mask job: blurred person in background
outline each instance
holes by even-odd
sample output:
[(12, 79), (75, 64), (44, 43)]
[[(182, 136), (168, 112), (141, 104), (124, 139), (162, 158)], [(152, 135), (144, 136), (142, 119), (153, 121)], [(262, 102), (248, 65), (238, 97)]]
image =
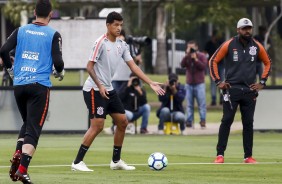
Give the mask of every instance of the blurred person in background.
[(192, 40), (187, 43), (187, 48), (185, 57), (182, 59), (181, 63), (181, 67), (186, 68), (186, 87), (187, 109), (187, 116), (186, 126), (188, 127), (192, 127), (194, 123), (194, 99), (196, 99), (198, 106), (200, 118), (200, 124), (201, 128), (205, 128), (206, 126), (206, 103), (205, 80), (205, 73), (207, 65), (207, 60), (206, 55), (198, 50), (198, 46), (196, 41)]
[[(210, 74), (216, 84), (222, 91), (224, 101), (223, 104), (223, 117), (222, 117), (218, 135), (218, 142), (216, 148), (217, 156), (213, 163), (224, 163), (224, 155), (227, 145), (231, 126), (233, 122), (238, 106), (240, 106), (241, 118), (242, 116), (243, 133), (244, 163), (258, 163), (252, 156), (253, 152), (253, 127), (255, 107), (259, 90), (263, 89), (265, 85), (271, 69), (271, 61), (264, 47), (256, 40), (252, 37), (253, 25), (250, 19), (242, 18), (237, 22), (237, 31), (238, 35), (233, 37), (227, 41), (223, 43), (211, 58), (209, 62)], [(261, 77), (260, 82), (256, 82), (256, 64), (257, 60), (262, 61), (265, 67)], [(225, 57), (225, 80), (221, 79), (218, 73), (218, 65)]]
[[(217, 30), (213, 30), (212, 36), (211, 36), (210, 40), (206, 43), (204, 51), (205, 52), (207, 53), (208, 59), (208, 61), (211, 57), (219, 47), (222, 43), (222, 41), (220, 38), (219, 34)], [(217, 90), (218, 92), (217, 88), (210, 75), (209, 74), (210, 82), (211, 102), (210, 106), (215, 106), (217, 103)], [(220, 62), (218, 66), (218, 68), (219, 74), (221, 78), (224, 78), (224, 62)], [(220, 105), (221, 103), (222, 105), (222, 97), (219, 92)], [(209, 68), (207, 72), (209, 73)], [(208, 64), (207, 67), (208, 69)]]
[[(120, 97), (125, 109), (126, 116), (129, 122), (131, 122), (135, 121), (140, 117), (142, 116), (142, 121), (140, 129), (140, 133), (143, 134), (147, 134), (149, 133), (147, 129), (151, 108), (149, 104), (147, 103), (147, 99), (146, 92), (144, 88), (142, 88), (141, 83), (139, 78), (133, 74), (132, 74), (125, 89), (120, 93)], [(127, 126), (135, 128), (134, 127), (134, 126)], [(134, 133), (135, 132), (131, 130), (131, 132), (133, 132)], [(133, 125), (133, 123), (129, 123), (131, 124)]]
[(126, 127), (127, 127), (128, 123), (123, 105), (117, 93), (112, 85), (112, 78), (116, 71), (119, 64), (125, 61), (132, 72), (150, 86), (153, 91), (158, 95), (164, 95), (164, 90), (159, 85), (160, 83), (153, 81), (145, 75), (141, 69), (136, 65), (132, 57), (131, 57), (127, 43), (118, 38), (122, 29), (123, 23), (123, 17), (118, 12), (112, 12), (107, 15), (106, 22), (107, 32), (99, 37), (95, 42), (89, 57), (89, 60), (87, 64), (87, 71), (89, 75), (83, 87), (84, 100), (89, 111), (90, 122), (90, 126), (84, 136), (81, 144), (78, 150), (77, 155), (71, 166), (71, 170), (86, 171), (94, 171), (89, 169), (83, 161), (84, 157), (92, 143), (104, 127), (106, 116), (109, 114), (117, 126), (115, 131), (112, 158), (109, 165), (111, 170), (135, 170), (135, 167), (127, 164), (121, 159), (121, 151), (124, 139)]
[(163, 87), (163, 88), (166, 92), (166, 94), (162, 96), (159, 96), (159, 101), (161, 102), (161, 106), (157, 111), (157, 116), (159, 119), (158, 130), (158, 134), (162, 135), (163, 133), (164, 135), (164, 123), (167, 122), (175, 122), (180, 124), (180, 128), (182, 136), (183, 135), (185, 135), (184, 130), (185, 132), (185, 117), (183, 105), (183, 101), (185, 100), (186, 90), (185, 91), (185, 86), (181, 84), (178, 80), (178, 75), (172, 73), (168, 75), (168, 80)]
[[(10, 76), (14, 81), (14, 94), (18, 108), (22, 117), (23, 124), (19, 133), (18, 139), (15, 152), (11, 161), (11, 167), (9, 172), (11, 180), (14, 181), (20, 180), (23, 184), (28, 184), (32, 183), (28, 173), (28, 167), (36, 150), (38, 143), (48, 110), (49, 104), (50, 90), (51, 84), (50, 77), (53, 65), (55, 69), (53, 74), (60, 80), (63, 80), (64, 74), (64, 63), (62, 57), (62, 39), (60, 34), (49, 26), (48, 25), (52, 16), (52, 6), (49, 0), (38, 0), (36, 4), (34, 13), (37, 19), (32, 23), (18, 28), (14, 30), (0, 50), (0, 54), (6, 68)], [(10, 51), (16, 49), (14, 64), (14, 66), (11, 61)]]

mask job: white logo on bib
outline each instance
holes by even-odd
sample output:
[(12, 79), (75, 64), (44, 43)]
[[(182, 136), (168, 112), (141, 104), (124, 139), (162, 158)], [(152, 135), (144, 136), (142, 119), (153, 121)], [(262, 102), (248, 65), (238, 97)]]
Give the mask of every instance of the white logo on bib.
[(250, 50), (249, 49), (249, 54), (253, 56), (257, 54), (257, 47), (253, 46), (249, 48)]

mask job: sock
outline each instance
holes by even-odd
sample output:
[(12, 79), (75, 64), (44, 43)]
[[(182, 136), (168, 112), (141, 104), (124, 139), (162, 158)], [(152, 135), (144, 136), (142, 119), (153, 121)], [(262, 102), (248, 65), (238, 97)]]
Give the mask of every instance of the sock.
[(32, 157), (24, 153), (22, 153), (21, 156), (21, 161), (20, 165), (18, 169), (20, 172), (20, 173), (25, 174), (27, 173), (28, 167), (32, 158)]
[(112, 160), (115, 164), (116, 163), (120, 160), (121, 150), (122, 147), (120, 146), (114, 146), (113, 151), (113, 155)]
[(18, 150), (22, 151), (23, 140), (22, 142), (22, 140), (18, 140), (17, 143), (16, 148), (16, 152)]
[(75, 160), (74, 159), (74, 164), (78, 164), (81, 160), (82, 161), (85, 155), (89, 148), (89, 147), (82, 144), (81, 145), (79, 149), (78, 153)]

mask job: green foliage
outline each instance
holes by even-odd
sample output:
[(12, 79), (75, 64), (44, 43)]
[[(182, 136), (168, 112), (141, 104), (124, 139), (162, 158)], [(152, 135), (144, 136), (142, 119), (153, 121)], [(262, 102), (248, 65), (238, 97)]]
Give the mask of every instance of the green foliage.
[[(230, 26), (234, 27), (234, 25), (240, 17), (247, 15), (244, 9), (232, 6), (231, 1), (221, 0), (211, 0), (206, 3), (202, 3), (198, 2), (188, 3), (183, 0), (177, 0), (172, 3), (166, 5), (168, 12), (175, 8), (175, 30), (184, 30), (192, 26), (199, 25), (202, 23), (212, 23), (217, 26), (221, 27)], [(168, 24), (169, 28), (174, 25)]]
[[(21, 13), (22, 11), (26, 11), (28, 16), (31, 17), (33, 16), (33, 12), (35, 8), (35, 0), (34, 1), (33, 3), (29, 3), (25, 1), (19, 0), (9, 0), (4, 7), (4, 9), (3, 9), (5, 17), (11, 21), (15, 26), (19, 26), (20, 25), (21, 17)], [(58, 7), (58, 2), (57, 4), (56, 0), (51, 0), (51, 1), (53, 8), (54, 9)]]

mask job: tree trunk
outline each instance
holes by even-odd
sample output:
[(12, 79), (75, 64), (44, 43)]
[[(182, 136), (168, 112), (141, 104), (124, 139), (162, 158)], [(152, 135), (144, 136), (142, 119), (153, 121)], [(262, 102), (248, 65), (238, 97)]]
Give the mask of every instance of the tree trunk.
[(157, 15), (156, 28), (157, 36), (156, 34), (157, 40), (157, 52), (156, 65), (154, 70), (156, 74), (167, 74), (168, 69), (167, 64), (167, 58), (166, 39), (166, 15), (165, 10), (163, 6), (159, 6), (157, 9)]

